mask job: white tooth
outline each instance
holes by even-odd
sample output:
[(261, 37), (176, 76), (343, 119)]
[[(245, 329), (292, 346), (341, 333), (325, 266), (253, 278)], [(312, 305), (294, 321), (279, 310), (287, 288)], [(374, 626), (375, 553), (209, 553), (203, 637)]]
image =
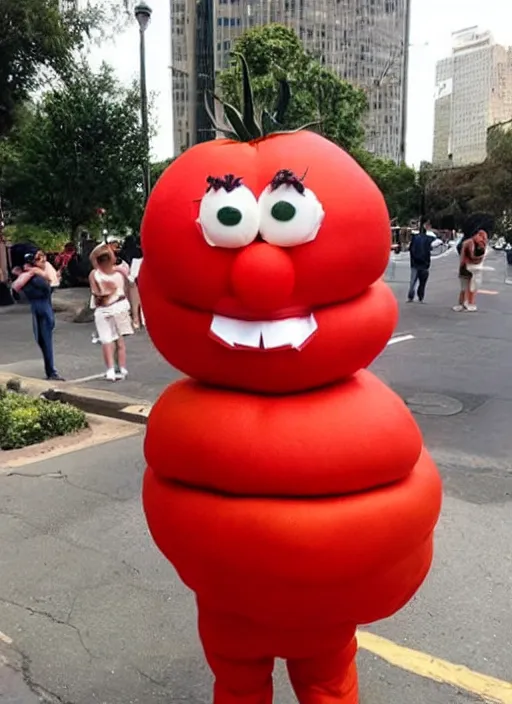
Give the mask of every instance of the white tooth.
[(210, 330), (216, 336), (231, 346), (238, 345), (254, 348), (259, 348), (261, 336), (261, 323), (249, 321), (243, 321), (222, 316), (214, 315)]
[(299, 350), (317, 329), (317, 324), (313, 314), (307, 318), (291, 318), (283, 320), (264, 322), (262, 325), (262, 334), (263, 344), (266, 349), (273, 349), (289, 345)]
[(274, 349), (289, 346), (299, 350), (314, 333), (318, 326), (314, 316), (271, 321), (245, 321), (214, 315), (210, 330), (217, 337), (232, 347), (236, 345), (253, 348), (259, 348), (262, 340), (264, 349)]

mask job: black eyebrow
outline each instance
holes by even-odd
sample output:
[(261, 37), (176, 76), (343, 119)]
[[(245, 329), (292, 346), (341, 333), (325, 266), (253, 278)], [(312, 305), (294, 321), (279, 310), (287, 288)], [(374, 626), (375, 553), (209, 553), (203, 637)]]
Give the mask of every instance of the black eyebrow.
[(225, 176), (221, 177), (208, 176), (206, 180), (208, 185), (206, 193), (212, 190), (217, 191), (223, 188), (228, 192), (231, 192), (242, 185), (243, 177), (238, 177), (231, 174), (226, 174)]
[(276, 173), (270, 184), (271, 190), (273, 191), (283, 185), (288, 185), (294, 187), (298, 193), (304, 195), (305, 187), (302, 182), (307, 172), (303, 176), (302, 178), (297, 177), (293, 171), (286, 169), (282, 169)]

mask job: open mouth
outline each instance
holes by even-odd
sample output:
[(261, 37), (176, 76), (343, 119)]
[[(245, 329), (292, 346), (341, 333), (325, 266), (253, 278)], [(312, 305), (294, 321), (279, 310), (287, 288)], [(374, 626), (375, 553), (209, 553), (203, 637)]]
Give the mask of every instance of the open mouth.
[(317, 330), (318, 326), (314, 314), (308, 316), (287, 318), (280, 320), (248, 321), (218, 315), (214, 315), (210, 328), (210, 332), (213, 337), (222, 343), (232, 348), (262, 349), (269, 350), (289, 347), (300, 350), (308, 343)]

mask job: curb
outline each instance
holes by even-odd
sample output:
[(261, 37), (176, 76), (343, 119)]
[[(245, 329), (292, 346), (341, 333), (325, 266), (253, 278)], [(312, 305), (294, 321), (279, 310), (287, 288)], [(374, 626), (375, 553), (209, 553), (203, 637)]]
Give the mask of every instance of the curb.
[(79, 387), (67, 386), (65, 382), (54, 382), (25, 377), (0, 372), (0, 385), (5, 385), (10, 381), (15, 380), (21, 385), (21, 389), (34, 396), (42, 396), (50, 400), (68, 403), (88, 413), (145, 425), (152, 407), (152, 403), (148, 401), (143, 401), (111, 392), (93, 389), (83, 389)]

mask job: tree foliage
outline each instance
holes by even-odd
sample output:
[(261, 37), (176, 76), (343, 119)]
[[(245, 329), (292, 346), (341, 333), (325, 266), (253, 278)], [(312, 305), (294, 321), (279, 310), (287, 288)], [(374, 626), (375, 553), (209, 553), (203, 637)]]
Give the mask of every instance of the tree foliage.
[(380, 188), (385, 198), (391, 218), (401, 225), (406, 225), (421, 214), (421, 189), (418, 174), (415, 169), (404, 164), (397, 165), (393, 160), (376, 157), (368, 152), (360, 151), (356, 156), (361, 164)]
[(48, 92), (28, 113), (13, 135), (12, 149), (5, 171), (7, 199), (15, 209), (31, 222), (75, 231), (78, 226), (90, 223), (99, 207), (107, 209), (110, 224), (118, 222), (138, 227), (142, 209), (142, 169), (144, 146), (140, 136), (139, 115), (139, 95), (136, 86), (126, 89), (114, 78), (112, 70), (105, 65), (95, 74), (85, 63), (63, 85)]
[(432, 213), (437, 220), (451, 221), (455, 227), (459, 227), (467, 216), (473, 212), (481, 211), (490, 213), (495, 217), (498, 227), (505, 235), (512, 212), (512, 132), (496, 126), (490, 133), (488, 143), (488, 157), (483, 163), (459, 168), (443, 169), (429, 168), (425, 170), (425, 197), (428, 211)]
[(0, 0), (0, 138), (8, 133), (13, 125), (17, 107), (28, 99), (32, 91), (46, 81), (48, 73), (65, 77), (72, 68), (75, 60), (75, 50), (82, 48), (86, 39), (95, 36), (103, 36), (105, 28), (114, 26), (123, 20), (127, 11), (127, 0), (111, 0), (105, 4), (99, 1), (89, 2), (85, 10), (77, 10), (75, 3), (64, 0)]
[(151, 183), (153, 187), (164, 172), (168, 167), (174, 161), (176, 157), (173, 157), (159, 162), (155, 162), (151, 164)]
[[(285, 76), (291, 85), (292, 97), (284, 125), (285, 129), (294, 129), (313, 122), (319, 122), (318, 130), (325, 136), (350, 151), (360, 146), (364, 137), (362, 119), (367, 108), (366, 96), (363, 91), (342, 80), (332, 71), (324, 67), (312, 56), (306, 52), (300, 40), (293, 30), (277, 24), (271, 24), (249, 30), (236, 40), (234, 50), (246, 58), (251, 75), (256, 106), (260, 109), (273, 107), (277, 101), (278, 81)], [(229, 67), (220, 73), (219, 82), (223, 99), (240, 109), (242, 100), (241, 87), (242, 82), (240, 65), (235, 56)]]

